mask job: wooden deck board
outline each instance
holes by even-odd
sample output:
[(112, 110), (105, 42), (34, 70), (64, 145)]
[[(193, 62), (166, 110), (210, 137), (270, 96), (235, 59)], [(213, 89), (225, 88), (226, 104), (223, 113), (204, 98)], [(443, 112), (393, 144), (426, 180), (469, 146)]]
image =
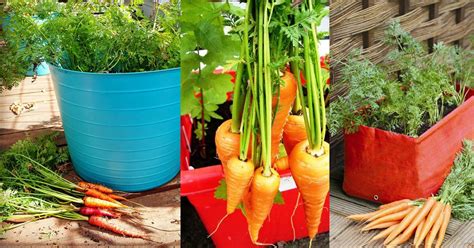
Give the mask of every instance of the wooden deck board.
[[(331, 213), (330, 247), (342, 247), (383, 247), (382, 242), (366, 243), (379, 232), (376, 231), (364, 232), (359, 231), (363, 225), (358, 223), (346, 220), (345, 217), (352, 214), (358, 214), (372, 211), (378, 207), (378, 204), (349, 196), (344, 193), (342, 188), (343, 174), (343, 141), (330, 150), (332, 155), (331, 164), (331, 186), (330, 191)], [(474, 243), (473, 233), (474, 227), (474, 221), (466, 223), (455, 219), (451, 219), (447, 231), (443, 247), (473, 247)], [(407, 243), (404, 247), (410, 247), (411, 243)]]

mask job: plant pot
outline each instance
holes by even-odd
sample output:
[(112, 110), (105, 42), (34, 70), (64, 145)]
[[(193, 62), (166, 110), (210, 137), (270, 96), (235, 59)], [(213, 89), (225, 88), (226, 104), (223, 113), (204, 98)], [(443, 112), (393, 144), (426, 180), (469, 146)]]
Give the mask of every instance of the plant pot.
[(343, 189), (349, 195), (381, 203), (386, 203), (406, 198), (413, 199), (429, 196), (436, 193), (449, 173), (457, 152), (461, 150), (463, 139), (474, 139), (474, 98), (470, 98), (419, 137), (415, 138), (400, 134), (362, 125), (356, 133), (345, 134), (345, 161)]
[[(181, 195), (186, 196), (197, 211), (208, 233), (211, 233), (216, 227), (218, 223), (226, 213), (226, 201), (222, 200), (218, 200), (214, 198), (214, 192), (223, 176), (222, 167), (219, 165), (197, 169), (187, 168), (181, 171)], [(289, 241), (293, 240), (293, 231), (291, 225), (291, 217), (296, 201), (298, 194), (295, 184), (289, 172), (281, 173), (281, 183), (280, 190), (286, 204), (280, 205), (273, 205), (269, 218), (265, 222), (260, 232), (259, 238), (259, 242), (266, 243), (276, 243), (280, 241)], [(252, 244), (248, 231), (247, 221), (239, 209), (225, 219), (220, 226), (218, 231), (211, 237), (216, 247), (257, 247)], [(307, 237), (307, 231), (305, 223), (303, 204), (301, 200), (293, 218), (295, 230), (295, 239)], [(325, 203), (319, 228), (319, 233), (329, 232), (329, 194)]]
[(50, 65), (51, 73), (67, 142), (74, 168), (79, 175), (85, 180), (103, 184), (117, 190), (132, 192), (147, 190), (162, 185), (175, 177), (179, 170), (180, 158), (180, 68), (166, 70), (134, 73), (88, 73), (66, 70)]

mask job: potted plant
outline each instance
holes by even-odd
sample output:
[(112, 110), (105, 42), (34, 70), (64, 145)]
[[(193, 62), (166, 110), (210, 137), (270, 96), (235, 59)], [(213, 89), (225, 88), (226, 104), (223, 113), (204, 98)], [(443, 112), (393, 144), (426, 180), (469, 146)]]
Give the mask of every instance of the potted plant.
[[(385, 203), (405, 198), (415, 199), (429, 196), (437, 191), (450, 171), (455, 155), (461, 148), (463, 139), (472, 139), (474, 135), (474, 126), (470, 125), (474, 117), (474, 98), (466, 99), (465, 87), (467, 82), (472, 81), (472, 55), (458, 49), (440, 44), (435, 45), (433, 53), (428, 53), (426, 48), (400, 27), (399, 23), (393, 22), (386, 33), (388, 45), (393, 45), (395, 49), (387, 55), (387, 66), (375, 65), (368, 61), (357, 57), (350, 58), (343, 66), (344, 75), (343, 80), (350, 84), (350, 89), (346, 96), (340, 97), (331, 104), (330, 117), (330, 127), (333, 134), (342, 128), (345, 132), (345, 164), (343, 188), (347, 194), (373, 201)], [(457, 83), (462, 90), (456, 91)]]
[[(230, 119), (222, 122), (215, 132), (215, 141), (216, 151), (222, 165), (211, 166), (195, 169), (189, 166), (184, 167), (181, 177), (181, 194), (187, 197), (194, 206), (216, 246), (253, 246), (308, 236), (308, 229), (305, 222), (305, 207), (298, 197), (298, 189), (289, 169), (277, 171), (271, 168), (279, 158), (279, 149), (285, 122), (296, 95), (297, 82), (293, 74), (300, 75), (289, 69), (290, 61), (295, 61), (292, 69), (320, 75), (319, 58), (316, 51), (318, 41), (311, 34), (311, 45), (306, 46), (306, 54), (312, 58), (302, 59), (303, 49), (298, 52), (292, 49), (303, 44), (303, 34), (309, 32), (316, 35), (316, 30), (312, 29), (327, 12), (322, 11), (322, 7), (309, 1), (300, 4), (292, 9), (290, 0), (278, 4), (261, 1), (248, 1), (246, 11), (229, 7), (229, 12), (246, 16), (238, 21), (237, 34), (241, 37), (240, 58), (227, 60), (237, 61), (231, 110), (225, 116)], [(252, 173), (251, 181), (254, 186), (256, 180), (269, 180), (273, 182), (271, 192), (263, 193), (266, 203), (261, 212), (268, 211), (270, 218), (263, 214), (257, 219), (255, 210), (258, 189), (250, 185), (250, 191), (244, 188), (240, 193), (248, 192), (249, 199), (248, 203), (239, 204), (239, 196), (235, 197), (235, 193), (228, 190), (237, 188), (232, 181), (233, 169), (245, 164), (247, 178)], [(311, 226), (311, 239), (318, 232), (327, 232), (329, 228), (329, 220), (327, 190), (323, 189), (319, 202), (318, 211), (312, 219), (316, 222), (321, 218), (321, 225)], [(185, 36), (202, 38), (201, 33), (211, 34), (224, 32), (222, 25), (215, 25), (211, 31), (202, 28), (200, 24), (199, 19), (186, 16), (194, 25)], [(321, 77), (316, 80), (316, 76), (311, 78), (311, 85), (316, 92), (304, 104), (312, 109), (312, 121), (323, 112), (316, 112), (313, 104), (320, 104)], [(195, 5), (207, 10), (212, 10), (214, 6), (205, 2), (183, 2), (183, 12)], [(191, 43), (189, 57), (196, 58), (195, 49), (211, 50), (214, 46), (204, 46), (198, 41)], [(194, 72), (202, 67), (194, 65), (185, 71), (186, 63), (183, 56), (183, 79), (186, 75), (197, 76)], [(287, 15), (306, 14), (313, 17), (295, 24)], [(298, 30), (298, 36), (293, 43), (284, 32), (285, 27)], [(201, 12), (200, 18), (207, 15), (211, 20), (221, 14), (215, 11)], [(262, 68), (267, 76), (264, 80), (256, 80), (255, 76), (260, 70), (252, 68)], [(183, 80), (183, 88), (195, 89), (191, 81)], [(307, 98), (310, 94), (300, 83), (302, 97)], [(258, 37), (264, 39), (265, 35), (268, 39), (257, 49)], [(229, 83), (209, 80), (206, 84), (218, 85)], [(222, 60), (205, 60), (222, 65), (227, 62)], [(257, 50), (267, 54), (271, 51), (272, 58), (258, 54)], [(303, 61), (311, 61), (312, 65), (305, 68)], [(275, 17), (270, 18), (264, 12), (270, 13), (272, 9)], [(266, 25), (256, 25), (256, 20), (262, 20)], [(270, 29), (263, 28), (270, 23), (276, 24)], [(268, 42), (281, 39), (280, 45)], [(220, 97), (225, 98), (226, 91), (222, 89)], [(321, 124), (313, 131), (321, 133)], [(273, 111), (276, 111), (274, 124), (272, 121)], [(321, 135), (315, 139), (322, 144)], [(315, 7), (306, 12), (303, 9)], [(294, 205), (298, 206), (293, 215)], [(322, 111), (324, 107), (319, 107), (317, 111)], [(214, 68), (210, 66), (209, 71), (213, 72)], [(283, 21), (277, 24), (277, 20)], [(292, 224), (295, 228), (293, 233)]]
[(41, 39), (37, 42), (43, 45), (43, 56), (49, 64), (68, 146), (76, 173), (86, 180), (103, 184), (122, 191), (142, 191), (162, 185), (174, 177), (179, 172), (180, 150), (179, 110), (180, 106), (179, 29), (177, 22), (180, 14), (176, 0), (169, 3), (159, 5), (159, 15), (152, 21), (139, 15), (135, 8), (114, 5), (106, 6), (99, 6), (89, 3), (67, 3), (60, 9), (55, 17), (44, 22), (37, 30)]

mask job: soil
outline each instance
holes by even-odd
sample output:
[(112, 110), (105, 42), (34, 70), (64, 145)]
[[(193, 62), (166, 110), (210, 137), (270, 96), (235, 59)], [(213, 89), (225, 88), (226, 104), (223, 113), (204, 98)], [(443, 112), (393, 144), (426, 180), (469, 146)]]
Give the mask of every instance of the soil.
[[(194, 120), (193, 130), (192, 137), (191, 152), (192, 150), (190, 161), (192, 161), (192, 166), (195, 168), (200, 168), (208, 166), (216, 165), (220, 164), (220, 160), (218, 159), (216, 154), (215, 139), (215, 134), (218, 127), (226, 120), (231, 119), (231, 114), (230, 110), (231, 106), (231, 102), (227, 102), (220, 105), (216, 113), (224, 118), (222, 120), (212, 119), (211, 122), (207, 123), (208, 128), (206, 132), (205, 143), (204, 147), (201, 142), (196, 137), (194, 130), (196, 130), (197, 120)], [(203, 151), (205, 151), (205, 156), (202, 156)]]

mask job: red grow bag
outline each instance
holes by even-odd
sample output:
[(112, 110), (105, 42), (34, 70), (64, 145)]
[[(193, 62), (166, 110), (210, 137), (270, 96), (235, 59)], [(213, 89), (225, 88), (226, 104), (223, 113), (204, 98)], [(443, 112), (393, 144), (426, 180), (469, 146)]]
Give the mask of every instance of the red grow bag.
[(361, 126), (357, 132), (352, 134), (345, 134), (345, 165), (343, 189), (347, 194), (369, 200), (384, 203), (406, 198), (413, 199), (429, 196), (436, 193), (449, 173), (456, 154), (462, 148), (462, 139), (474, 139), (474, 97), (469, 99), (420, 136), (416, 138), (379, 129), (365, 126)]
[[(192, 167), (181, 172), (181, 196), (187, 196), (191, 203), (196, 209), (209, 234), (214, 230), (221, 219), (226, 213), (226, 201), (215, 199), (213, 195), (215, 190), (223, 176), (222, 170), (220, 165), (192, 170)], [(268, 243), (275, 243), (281, 241), (289, 241), (293, 239), (293, 233), (290, 220), (291, 215), (296, 202), (298, 191), (289, 171), (281, 174), (281, 184), (280, 188), (285, 204), (273, 206), (269, 217), (265, 222), (260, 232), (259, 238), (259, 242)], [(218, 247), (253, 247), (248, 233), (247, 222), (241, 211), (236, 211), (235, 213), (227, 217), (222, 223), (219, 229), (212, 237), (214, 244)], [(297, 210), (293, 219), (295, 227), (296, 239), (307, 237), (307, 231), (306, 227), (302, 200), (300, 200)], [(329, 232), (329, 195), (327, 196), (321, 219), (321, 223), (319, 227), (319, 233)]]

